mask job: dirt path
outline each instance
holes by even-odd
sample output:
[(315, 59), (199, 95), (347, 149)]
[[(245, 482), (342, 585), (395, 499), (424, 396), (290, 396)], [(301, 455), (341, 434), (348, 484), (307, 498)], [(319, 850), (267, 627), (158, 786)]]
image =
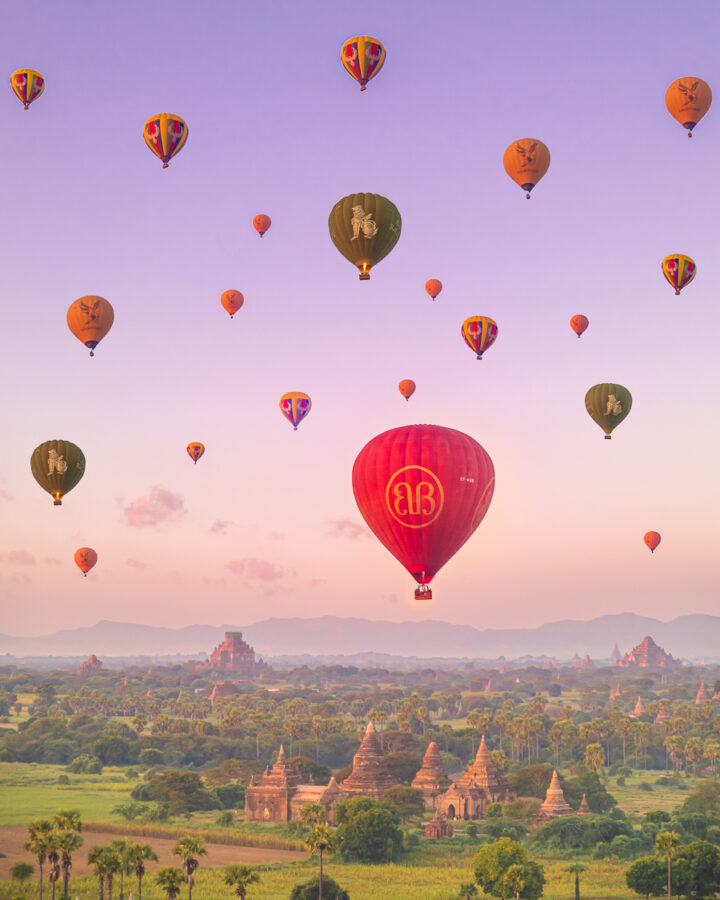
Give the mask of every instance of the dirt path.
[[(160, 859), (157, 863), (148, 863), (148, 872), (155, 872), (160, 866), (179, 865), (178, 857), (172, 857), (172, 850), (176, 842), (175, 838), (160, 838), (140, 836), (131, 834), (125, 835), (97, 831), (83, 830), (83, 848), (73, 856), (72, 874), (77, 875), (92, 874), (92, 868), (87, 865), (87, 852), (91, 846), (109, 844), (113, 840), (124, 837), (139, 843), (149, 843)], [(202, 858), (202, 867), (221, 867), (232, 863), (263, 864), (282, 861), (286, 862), (303, 860), (308, 855), (302, 851), (245, 847), (206, 843), (207, 857)], [(30, 862), (37, 868), (37, 861), (23, 849), (27, 836), (27, 828), (20, 826), (0, 826), (0, 852), (6, 855), (0, 859), (0, 879), (9, 879), (11, 866), (19, 861)]]

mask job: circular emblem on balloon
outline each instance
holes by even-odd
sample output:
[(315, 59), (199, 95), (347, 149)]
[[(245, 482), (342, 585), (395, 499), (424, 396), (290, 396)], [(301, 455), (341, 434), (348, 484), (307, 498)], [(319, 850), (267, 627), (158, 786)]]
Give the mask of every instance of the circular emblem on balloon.
[(411, 465), (397, 470), (389, 479), (385, 493), (387, 506), (394, 519), (404, 526), (410, 528), (425, 528), (435, 521), (442, 511), (444, 496), (442, 483), (436, 474), (423, 466)]

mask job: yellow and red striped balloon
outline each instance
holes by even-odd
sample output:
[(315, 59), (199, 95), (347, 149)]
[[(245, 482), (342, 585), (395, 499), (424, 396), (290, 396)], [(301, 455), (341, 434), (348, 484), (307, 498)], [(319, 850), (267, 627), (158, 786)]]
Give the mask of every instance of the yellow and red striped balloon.
[(300, 392), (288, 392), (281, 397), (279, 405), (283, 414), (293, 426), (293, 430), (297, 431), (298, 426), (303, 419), (309, 414), (312, 404), (311, 399), (307, 394)]
[(478, 360), (481, 360), (484, 352), (495, 342), (498, 332), (498, 327), (495, 321), (488, 317), (484, 316), (474, 316), (465, 320), (461, 328), (461, 334), (465, 342), (476, 354)]
[(205, 452), (205, 447), (203, 443), (199, 442), (192, 442), (187, 445), (187, 453), (194, 462), (195, 465)]
[(693, 280), (696, 274), (696, 264), (689, 256), (681, 254), (672, 254), (663, 260), (661, 265), (663, 274), (666, 279), (675, 290), (675, 294), (679, 295), (682, 289)]
[(189, 131), (187, 124), (182, 118), (173, 114), (161, 113), (149, 118), (145, 124), (143, 130), (144, 139), (149, 148), (163, 163), (163, 168), (168, 167), (169, 162), (182, 148), (186, 143)]
[(13, 92), (24, 105), (25, 110), (43, 93), (45, 86), (45, 78), (38, 72), (31, 69), (19, 69), (12, 73), (10, 81)]
[(386, 56), (386, 52), (382, 43), (375, 38), (366, 35), (352, 37), (345, 42), (341, 49), (341, 60), (346, 70), (360, 85), (360, 90), (365, 91), (369, 80), (376, 76), (383, 66)]

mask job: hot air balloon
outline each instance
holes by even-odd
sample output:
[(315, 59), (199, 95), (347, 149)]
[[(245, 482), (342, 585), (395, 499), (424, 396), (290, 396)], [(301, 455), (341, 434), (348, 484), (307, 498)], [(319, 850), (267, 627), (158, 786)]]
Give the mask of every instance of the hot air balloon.
[(35, 100), (43, 93), (45, 86), (45, 78), (38, 72), (31, 69), (18, 69), (10, 76), (10, 81), (13, 92), (24, 105), (24, 109), (27, 110), (30, 104)]
[(236, 290), (226, 290), (221, 296), (221, 304), (229, 314), (231, 319), (233, 318), (235, 313), (243, 306), (244, 301), (244, 297), (242, 293)]
[(85, 458), (80, 448), (68, 441), (60, 440), (49, 440), (35, 448), (31, 457), (31, 469), (33, 475), (42, 488), (53, 496), (53, 501), (56, 506), (62, 505), (62, 497), (74, 487), (84, 475), (85, 469)]
[(506, 172), (526, 193), (526, 198), (530, 200), (530, 193), (549, 168), (550, 162), (550, 152), (546, 145), (541, 141), (531, 138), (527, 138), (513, 141), (504, 152), (503, 163)]
[(341, 49), (341, 60), (346, 70), (360, 85), (360, 90), (365, 92), (368, 81), (378, 74), (384, 63), (386, 52), (382, 43), (376, 39), (368, 36), (357, 36), (346, 40)]
[(360, 270), (359, 280), (369, 280), (372, 267), (389, 254), (400, 237), (402, 223), (400, 214), (394, 204), (386, 198), (378, 194), (366, 193), (359, 193), (346, 196), (333, 207), (329, 217), (329, 225), (330, 237), (341, 254)]
[(442, 290), (442, 283), (437, 279), (431, 279), (426, 282), (425, 287), (426, 292), (428, 293), (432, 300), (435, 300)]
[(661, 265), (663, 274), (667, 280), (675, 290), (675, 294), (679, 295), (682, 289), (693, 280), (696, 274), (696, 264), (690, 257), (682, 254), (672, 254), (664, 259)]
[(413, 425), (393, 429), (376, 436), (361, 450), (353, 466), (352, 483), (355, 500), (366, 522), (377, 538), (417, 581), (416, 599), (432, 599), (432, 593), (428, 585), (439, 570), (471, 536), (488, 511), (494, 488), (494, 469), (490, 457), (479, 443), (464, 433), (446, 427), (430, 425)]
[(465, 320), (461, 328), (461, 334), (465, 342), (477, 355), (477, 359), (481, 360), (484, 352), (493, 344), (497, 337), (498, 331), (498, 327), (494, 320), (485, 316), (474, 316)]
[(398, 388), (403, 397), (405, 397), (406, 401), (413, 395), (416, 389), (416, 385), (414, 381), (410, 379), (405, 379), (400, 382)]
[(195, 464), (203, 455), (205, 451), (205, 447), (203, 443), (197, 442), (192, 442), (187, 445), (187, 452)]
[(186, 142), (189, 131), (186, 122), (178, 116), (167, 113), (162, 113), (151, 117), (144, 125), (143, 132), (145, 141), (150, 150), (163, 162), (163, 168), (168, 167), (169, 162), (182, 148)]
[(577, 334), (578, 339), (582, 334), (588, 328), (589, 322), (588, 318), (581, 314), (573, 316), (570, 320), (571, 329)]
[(264, 214), (257, 214), (252, 221), (253, 226), (260, 236), (263, 237), (264, 233), (267, 232), (271, 225), (271, 221), (270, 217)]
[(644, 541), (647, 547), (650, 549), (651, 553), (654, 553), (654, 551), (659, 545), (661, 541), (661, 536), (659, 532), (653, 531), (648, 531), (644, 536)]
[(692, 130), (708, 111), (712, 101), (712, 92), (708, 84), (701, 79), (694, 77), (685, 77), (676, 80), (668, 86), (665, 96), (666, 107), (670, 113), (682, 126), (688, 130), (688, 138), (692, 137)]
[(632, 406), (632, 397), (628, 389), (621, 385), (609, 383), (595, 385), (588, 390), (585, 399), (585, 403), (588, 414), (605, 431), (605, 439), (610, 440), (612, 431), (626, 418)]
[(71, 304), (67, 313), (67, 323), (72, 333), (90, 349), (90, 357), (94, 356), (94, 349), (111, 328), (114, 320), (114, 313), (112, 305), (105, 299), (99, 296), (89, 295), (80, 298)]
[(312, 405), (310, 397), (306, 394), (301, 392), (290, 392), (283, 395), (280, 400), (280, 407), (283, 414), (291, 423), (296, 431), (299, 424), (308, 414)]
[(91, 548), (85, 547), (79, 549), (75, 552), (74, 559), (75, 562), (86, 578), (87, 572), (95, 566), (98, 558), (96, 551)]

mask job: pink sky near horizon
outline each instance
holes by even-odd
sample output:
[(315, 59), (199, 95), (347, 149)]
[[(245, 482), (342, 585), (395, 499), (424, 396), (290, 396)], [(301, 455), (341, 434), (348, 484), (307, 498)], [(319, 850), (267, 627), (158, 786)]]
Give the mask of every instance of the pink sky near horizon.
[[(715, 175), (720, 113), (713, 107), (689, 140), (664, 108), (664, 90), (673, 79), (694, 73), (720, 91), (715, 42), (720, 10), (713, 2), (697, 2), (677, 32), (677, 7), (669, 2), (515, 4), (343, 2), (213, 3), (212, 14), (193, 3), (129, 3), (107, 9), (83, 0), (69, 8), (5, 9), (0, 43), (7, 70), (33, 66), (47, 77), (46, 91), (27, 113), (7, 87), (0, 91), (0, 166), (5, 212), (0, 368), (6, 436), (0, 491), (0, 594), (4, 633), (39, 634), (107, 619), (157, 624), (249, 624), (271, 616), (360, 615), (375, 619), (432, 619), (502, 628), (628, 611), (665, 619), (689, 612), (718, 613), (717, 525), (717, 299), (720, 282)], [(353, 499), (350, 474), (356, 454), (376, 433), (410, 422), (431, 422), (465, 431), (484, 445), (496, 467), (496, 491), (490, 510), (473, 537), (434, 579), (432, 604), (414, 602), (412, 577), (367, 531)], [(326, 218), (337, 199), (359, 190), (389, 196), (403, 216), (402, 238), (365, 284), (329, 240)], [(31, 477), (29, 459), (35, 445), (54, 437), (72, 440), (86, 453), (87, 473), (58, 510)], [(551, 148), (551, 167), (528, 203), (501, 167), (506, 144), (525, 135), (538, 137)], [(92, 358), (66, 327), (65, 310), (78, 296), (100, 293), (115, 306), (115, 324)], [(604, 380), (625, 384), (633, 394), (633, 410), (608, 443), (584, 410), (585, 391)], [(357, 33), (376, 35), (387, 45), (386, 67), (362, 94), (338, 60), (341, 41)], [(176, 112), (189, 122), (188, 144), (165, 171), (142, 142), (142, 123), (159, 111)], [(462, 320), (479, 313), (497, 320), (500, 336), (480, 364), (459, 337)], [(660, 260), (678, 250), (695, 258), (699, 275), (678, 299), (661, 276)], [(314, 407), (296, 434), (280, 413), (277, 400), (289, 389), (308, 392)], [(244, 292), (245, 305), (231, 322), (218, 301), (228, 287)], [(86, 580), (71, 559), (86, 544), (100, 556)], [(194, 467), (184, 448), (194, 439), (206, 443), (206, 455)], [(567, 321), (582, 311), (591, 326), (579, 342)], [(261, 242), (250, 223), (260, 211), (274, 220)], [(434, 304), (423, 291), (427, 278), (440, 277), (445, 289)], [(652, 557), (641, 539), (652, 528), (664, 540)], [(396, 387), (407, 376), (418, 384), (408, 404)]]

